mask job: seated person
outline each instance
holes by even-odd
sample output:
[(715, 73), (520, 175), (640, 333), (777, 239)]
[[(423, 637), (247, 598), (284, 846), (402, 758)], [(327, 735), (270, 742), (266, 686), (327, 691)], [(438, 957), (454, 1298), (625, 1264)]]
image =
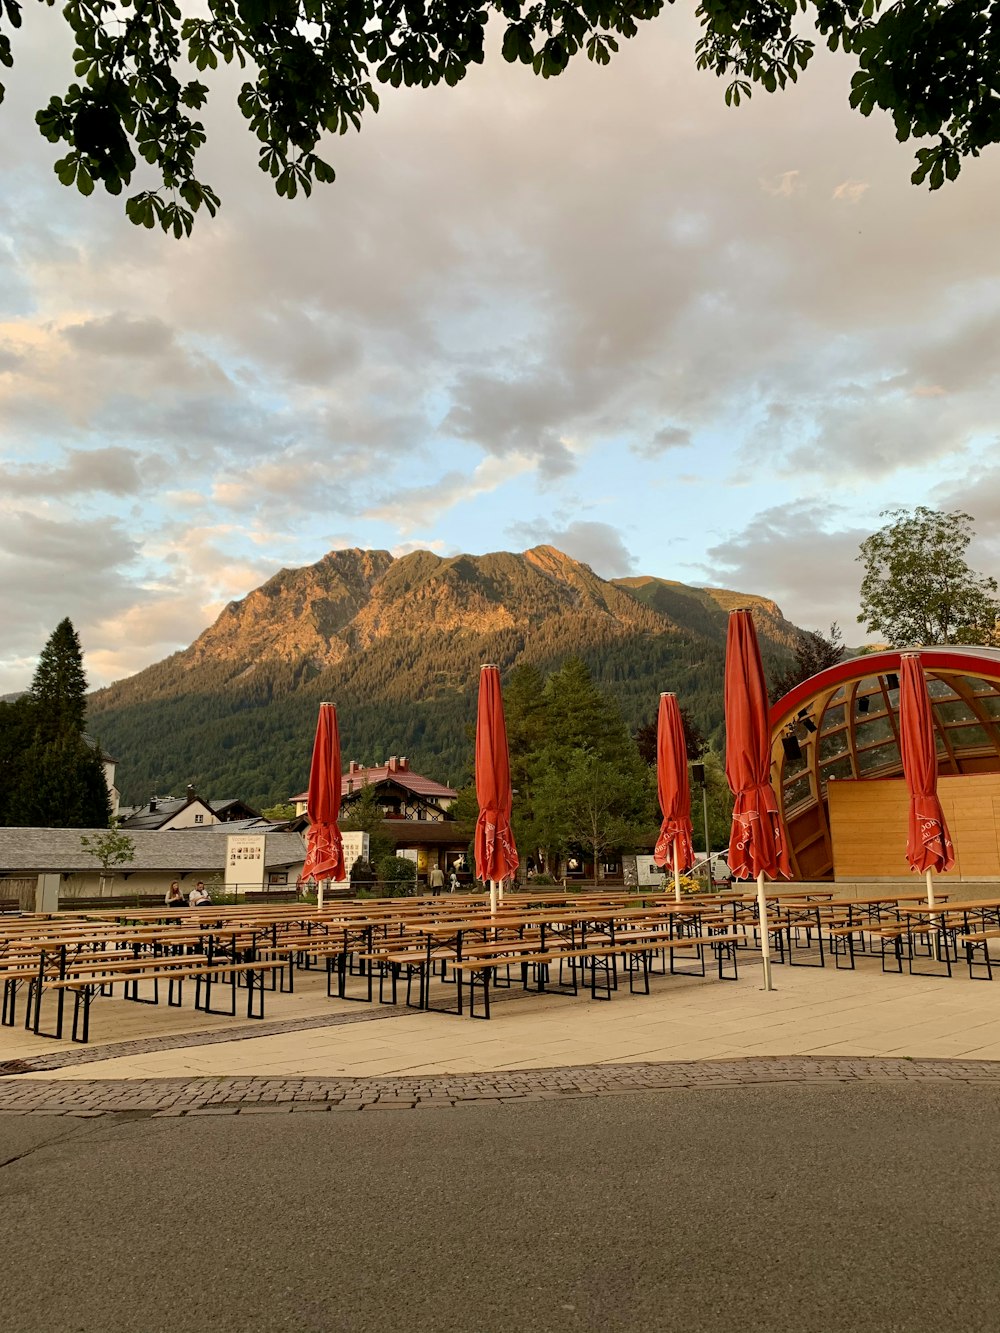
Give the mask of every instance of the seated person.
[(171, 882), (164, 901), (167, 906), (172, 907), (182, 907), (186, 904), (186, 900), (182, 892), (178, 881), (176, 880)]
[(210, 905), (211, 899), (205, 887), (203, 882), (199, 880), (190, 894), (188, 900), (189, 906), (194, 907), (199, 907), (205, 905)]

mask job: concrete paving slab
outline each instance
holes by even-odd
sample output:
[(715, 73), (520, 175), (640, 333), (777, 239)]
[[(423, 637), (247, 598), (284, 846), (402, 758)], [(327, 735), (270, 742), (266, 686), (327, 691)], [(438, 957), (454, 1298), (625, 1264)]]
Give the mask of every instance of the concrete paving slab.
[[(744, 964), (740, 981), (653, 976), (651, 996), (631, 995), (625, 986), (609, 1002), (559, 995), (500, 991), (489, 1024), (447, 1013), (330, 1000), (325, 994), (325, 978), (306, 974), (298, 979), (294, 996), (267, 992), (265, 1023), (129, 1004), (119, 999), (99, 1000), (94, 1010), (95, 1043), (85, 1048), (44, 1040), (17, 1027), (0, 1029), (0, 1061), (39, 1065), (11, 1077), (61, 1080), (310, 1075), (362, 1078), (399, 1074), (459, 1074), (572, 1066), (803, 1055), (911, 1056), (964, 1055), (1000, 1060), (1000, 1041), (994, 1040), (1000, 1009), (1000, 987), (955, 974), (951, 979), (884, 975), (876, 961), (866, 958), (855, 971), (775, 966), (775, 991), (763, 992), (757, 967)], [(454, 1004), (454, 988), (435, 984), (434, 1004)]]

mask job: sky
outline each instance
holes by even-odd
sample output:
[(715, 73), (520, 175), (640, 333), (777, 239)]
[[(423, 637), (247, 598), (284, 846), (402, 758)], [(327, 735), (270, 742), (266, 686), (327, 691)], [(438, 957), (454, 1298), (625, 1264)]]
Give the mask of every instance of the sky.
[(822, 51), (795, 88), (727, 109), (720, 80), (694, 69), (695, 18), (678, 9), (645, 26), (604, 69), (584, 60), (552, 81), (493, 56), (456, 88), (383, 90), (380, 113), (326, 149), (339, 177), (306, 200), (280, 201), (256, 166), (256, 147), (233, 103), (238, 80), (227, 70), (213, 84), (201, 173), (224, 200), (214, 222), (202, 213), (188, 242), (131, 226), (118, 199), (61, 188), (50, 169), (61, 151), (38, 136), (33, 113), (74, 77), (59, 12), (29, 4), (0, 114), (0, 693), (26, 688), (47, 635), (65, 615), (77, 626), (93, 686), (122, 678), (190, 643), (223, 609), (282, 568), (311, 564), (341, 546), (476, 554), (552, 543), (605, 577), (645, 574), (769, 595), (796, 624), (825, 631), (836, 619), (849, 645), (869, 637), (858, 623), (858, 545), (893, 507), (963, 508), (977, 520), (971, 563), (987, 574), (1000, 567), (1000, 247), (997, 243), (1000, 151), (967, 163), (958, 181), (935, 193), (910, 185), (914, 144), (897, 144), (888, 117), (862, 118), (847, 107), (851, 61)]

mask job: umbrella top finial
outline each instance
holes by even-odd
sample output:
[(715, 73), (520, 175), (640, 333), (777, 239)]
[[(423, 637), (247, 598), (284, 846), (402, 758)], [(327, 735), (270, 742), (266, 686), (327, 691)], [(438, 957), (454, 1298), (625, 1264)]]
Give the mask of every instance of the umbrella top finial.
[(335, 707), (335, 704), (331, 701), (321, 701), (320, 707)]
[(498, 664), (492, 663), (486, 663), (481, 665), (481, 671), (489, 669), (494, 670), (499, 670)]

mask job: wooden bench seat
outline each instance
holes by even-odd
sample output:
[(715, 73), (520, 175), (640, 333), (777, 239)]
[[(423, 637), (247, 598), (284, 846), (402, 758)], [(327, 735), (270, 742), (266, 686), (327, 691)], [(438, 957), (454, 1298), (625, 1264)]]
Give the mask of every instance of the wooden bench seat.
[[(96, 995), (119, 984), (134, 992), (126, 997), (142, 1003), (158, 1003), (158, 982), (165, 979), (168, 984), (168, 1005), (175, 1008), (181, 1004), (180, 989), (183, 980), (195, 980), (195, 1008), (207, 1013), (224, 1013), (235, 1017), (237, 986), (241, 975), (247, 979), (247, 1018), (263, 1019), (264, 973), (286, 966), (284, 962), (276, 960), (247, 960), (242, 962), (207, 960), (193, 961), (191, 956), (178, 955), (173, 957), (156, 957), (148, 961), (134, 960), (131, 967), (84, 970), (61, 977), (45, 977), (36, 995), (36, 1014), (34, 1030), (36, 1034), (62, 1037), (62, 994), (70, 991), (74, 996), (73, 1041), (85, 1043), (89, 1040), (89, 1018), (91, 1002)], [(60, 999), (56, 1033), (41, 1033), (37, 1022), (42, 990), (56, 992)], [(221, 977), (228, 977), (231, 994), (230, 1008), (224, 1010), (211, 1008), (211, 990)], [(137, 989), (139, 982), (152, 980), (154, 985), (154, 998), (138, 1001)]]
[[(461, 976), (467, 972), (470, 977), (470, 1016), (475, 1017), (472, 978), (479, 974), (484, 998), (484, 1018), (489, 1018), (489, 974), (500, 967), (521, 966), (524, 977), (529, 966), (539, 967), (538, 990), (543, 991), (546, 985), (545, 969), (555, 963), (591, 963), (591, 997), (598, 998), (598, 959), (605, 963), (602, 973), (605, 982), (601, 998), (610, 999), (612, 989), (617, 985), (614, 963), (619, 956), (641, 958), (644, 992), (649, 993), (648, 968), (649, 955), (665, 950), (670, 951), (671, 973), (678, 974), (674, 962), (675, 951), (693, 948), (698, 950), (701, 977), (705, 975), (703, 949), (709, 946), (718, 951), (720, 979), (723, 979), (723, 952), (731, 959), (736, 980), (735, 945), (743, 938), (737, 932), (728, 933), (680, 937), (659, 936), (637, 941), (619, 941), (522, 951), (512, 948), (504, 952), (478, 953), (474, 950), (451, 964), (459, 978), (458, 1013), (462, 1012)], [(575, 968), (571, 975), (571, 993), (577, 994)], [(630, 968), (630, 990), (635, 994), (634, 975)]]
[[(966, 931), (957, 936), (957, 944), (965, 948), (970, 979), (992, 980), (992, 962), (989, 950), (989, 940), (1000, 937), (1000, 928), (986, 928), (976, 931)], [(985, 967), (985, 976), (977, 977), (974, 968), (978, 965)], [(981, 950), (983, 959), (977, 960), (975, 956)]]

